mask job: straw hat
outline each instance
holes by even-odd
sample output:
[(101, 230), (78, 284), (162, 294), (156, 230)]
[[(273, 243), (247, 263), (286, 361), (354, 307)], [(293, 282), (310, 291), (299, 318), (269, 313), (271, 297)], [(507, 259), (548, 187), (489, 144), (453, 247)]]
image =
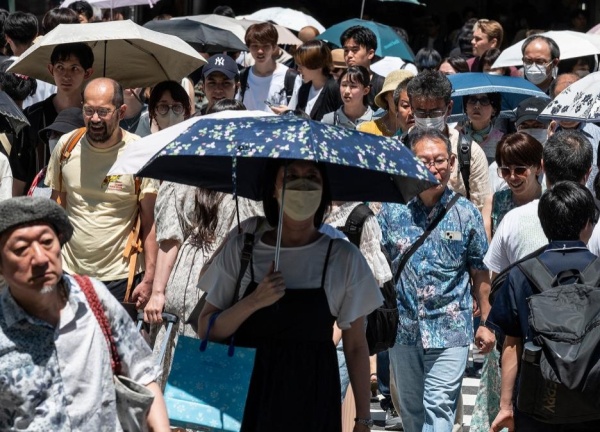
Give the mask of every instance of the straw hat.
[(377, 106), (383, 109), (388, 109), (387, 104), (385, 100), (385, 94), (396, 89), (399, 84), (407, 78), (415, 76), (413, 72), (403, 69), (398, 69), (400, 70), (393, 71), (386, 76), (382, 89), (376, 96), (374, 100)]
[(346, 69), (348, 67), (347, 66), (344, 59), (344, 50), (342, 49), (335, 49), (331, 51), (331, 52), (333, 63), (333, 67), (336, 68), (342, 68)]

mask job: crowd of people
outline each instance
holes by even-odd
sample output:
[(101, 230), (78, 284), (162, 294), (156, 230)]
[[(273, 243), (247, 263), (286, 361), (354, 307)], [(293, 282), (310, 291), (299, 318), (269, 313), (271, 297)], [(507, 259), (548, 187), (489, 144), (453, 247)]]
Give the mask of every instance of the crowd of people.
[[(124, 375), (146, 387), (155, 396), (146, 420), (151, 431), (169, 431), (169, 419), (162, 396), (179, 336), (207, 335), (213, 341), (229, 340), (258, 349), (241, 428), (242, 432), (303, 431), (342, 432), (341, 405), (350, 384), (355, 398), (354, 432), (373, 428), (369, 396), (379, 393), (387, 430), (450, 432), (462, 428), (461, 387), (471, 345), (485, 355), (470, 431), (526, 431), (599, 430), (600, 415), (575, 424), (547, 423), (517, 407), (518, 393), (529, 384), (518, 376), (523, 345), (535, 339), (528, 322), (528, 297), (537, 291), (515, 263), (535, 255), (555, 276), (565, 270), (584, 269), (600, 255), (597, 200), (600, 196), (598, 169), (599, 128), (592, 123), (538, 118), (548, 102), (585, 74), (586, 57), (563, 62), (557, 42), (540, 34), (529, 34), (522, 44), (523, 68), (492, 68), (503, 44), (503, 26), (491, 19), (471, 19), (462, 30), (470, 32), (470, 46), (442, 59), (431, 37), (412, 63), (384, 76), (375, 73), (377, 36), (365, 26), (349, 27), (341, 36), (337, 50), (315, 37), (319, 31), (311, 27), (299, 32), (303, 43), (287, 54), (278, 43), (277, 27), (268, 22), (250, 25), (244, 38), (249, 53), (205, 53), (206, 65), (181, 82), (163, 81), (150, 88), (124, 88), (110, 77), (89, 79), (96, 65), (91, 47), (79, 42), (57, 45), (47, 61), (54, 85), (6, 69), (39, 38), (37, 18), (25, 12), (4, 14), (2, 36), (9, 48), (0, 66), (0, 87), (23, 111), (30, 124), (18, 133), (5, 132), (0, 142), (0, 430), (120, 430), (106, 332), (112, 333)], [(168, 181), (107, 173), (131, 143), (196, 116), (231, 110), (256, 110), (283, 116), (297, 116), (337, 127), (394, 138), (406, 145), (439, 183), (402, 204), (372, 202), (355, 248), (342, 231), (359, 202), (332, 202), (326, 166), (310, 161), (271, 159), (264, 171), (262, 202)], [(503, 116), (500, 92), (462, 96), (463, 120), (453, 124), (448, 120), (454, 105), (449, 75), (466, 72), (521, 76), (548, 96), (522, 99), (510, 120)], [(370, 358), (365, 333), (366, 317), (383, 303), (379, 287), (392, 279), (400, 318), (395, 346)], [(150, 326), (149, 338), (157, 351), (167, 334), (161, 324), (163, 311), (180, 316), (161, 368), (153, 362), (153, 353), (120, 302), (133, 302)], [(41, 24), (45, 33), (60, 23), (84, 23), (93, 19), (85, 2), (75, 2), (75, 7), (49, 10)], [(77, 275), (88, 275), (111, 328), (96, 322), (96, 308)], [(491, 283), (508, 269), (510, 273), (491, 303)], [(247, 248), (252, 257), (246, 271), (239, 273)], [(272, 263), (278, 240), (282, 243), (277, 270)], [(197, 323), (188, 319), (200, 303)], [(215, 12), (231, 14), (226, 6)]]

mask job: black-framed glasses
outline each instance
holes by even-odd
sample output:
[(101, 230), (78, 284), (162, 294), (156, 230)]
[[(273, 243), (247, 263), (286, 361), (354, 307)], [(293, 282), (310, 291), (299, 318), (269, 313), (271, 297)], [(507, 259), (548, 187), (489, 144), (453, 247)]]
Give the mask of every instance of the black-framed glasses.
[(420, 159), (423, 164), (428, 168), (430, 168), (433, 166), (438, 170), (440, 170), (446, 168), (450, 158), (437, 158), (436, 160), (430, 161), (422, 159)]
[(420, 118), (435, 118), (443, 116), (446, 114), (447, 108), (442, 108), (444, 109), (423, 110), (419, 109), (412, 109), (412, 112), (415, 117)]
[(497, 173), (499, 177), (510, 177), (513, 172), (515, 176), (525, 176), (530, 168), (529, 166), (515, 166), (509, 167), (505, 166), (501, 166), (497, 168)]
[(184, 112), (184, 108), (183, 104), (179, 103), (174, 103), (176, 104), (158, 104), (156, 107), (157, 114), (158, 113), (162, 115), (166, 115), (170, 109), (174, 114), (178, 115), (182, 114)]
[(542, 66), (547, 67), (552, 61), (553, 60), (537, 59), (531, 59), (523, 57), (522, 60), (523, 65), (528, 66), (535, 64), (539, 66)]
[(87, 106), (83, 106), (83, 114), (87, 117), (93, 117), (94, 113), (96, 113), (97, 114), (99, 118), (106, 118), (110, 115), (116, 111), (116, 109), (101, 108), (96, 108)]
[(471, 105), (475, 105), (478, 103), (482, 106), (488, 106), (492, 103), (491, 102), (488, 96), (470, 96), (467, 100), (467, 104)]

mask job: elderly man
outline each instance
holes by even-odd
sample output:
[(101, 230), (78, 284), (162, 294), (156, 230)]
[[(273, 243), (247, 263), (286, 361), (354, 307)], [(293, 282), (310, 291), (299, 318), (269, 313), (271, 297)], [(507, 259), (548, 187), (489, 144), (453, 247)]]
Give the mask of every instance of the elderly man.
[[(400, 320), (395, 346), (389, 350), (391, 370), (398, 381), (397, 391), (405, 432), (452, 431), (470, 344), (473, 339), (472, 308), (471, 291), (479, 303), (484, 324), (489, 310), (489, 272), (483, 263), (487, 242), (482, 217), (473, 204), (447, 187), (457, 157), (452, 153), (450, 141), (442, 131), (430, 128), (412, 130), (408, 137), (408, 143), (417, 158), (425, 164), (438, 181), (438, 185), (424, 191), (405, 205), (384, 203), (378, 217), (383, 235), (382, 242), (392, 260), (394, 272), (404, 262), (396, 285)], [(475, 341), (483, 353), (489, 352), (494, 346), (494, 335), (482, 325), (477, 329)]]
[[(99, 78), (88, 82), (83, 95), (83, 114), (86, 130), (68, 156), (63, 151), (77, 131), (62, 137), (51, 157), (45, 184), (53, 189), (52, 198), (60, 201), (75, 228), (73, 238), (63, 249), (63, 258), (69, 272), (91, 275), (104, 282), (116, 298), (123, 301), (129, 288), (134, 287), (131, 298), (139, 308), (143, 307), (150, 297), (158, 248), (156, 241), (154, 222), (154, 206), (159, 182), (150, 179), (136, 180), (133, 175), (118, 175), (106, 177), (110, 167), (128, 145), (140, 138), (118, 127), (126, 110), (122, 88), (116, 81), (106, 78)], [(142, 260), (135, 266), (123, 256), (138, 211), (141, 219), (141, 239), (144, 251)]]
[[(81, 431), (122, 431), (117, 415), (111, 358), (105, 337), (82, 288), (73, 277), (62, 274), (61, 248), (71, 237), (73, 229), (65, 212), (59, 205), (45, 198), (31, 197), (19, 197), (0, 202), (0, 274), (4, 279), (0, 287), (0, 430)], [(148, 388), (155, 396), (148, 417), (148, 422), (153, 431), (169, 431), (169, 426), (164, 401), (156, 381), (158, 373), (149, 348), (139, 334), (125, 311), (101, 282), (92, 279), (93, 288), (108, 319), (122, 365), (123, 374)]]
[(524, 73), (525, 78), (531, 82), (543, 91), (547, 93), (551, 84), (556, 76), (560, 59), (560, 50), (555, 41), (550, 38), (539, 35), (532, 35), (524, 41), (521, 47), (523, 57)]

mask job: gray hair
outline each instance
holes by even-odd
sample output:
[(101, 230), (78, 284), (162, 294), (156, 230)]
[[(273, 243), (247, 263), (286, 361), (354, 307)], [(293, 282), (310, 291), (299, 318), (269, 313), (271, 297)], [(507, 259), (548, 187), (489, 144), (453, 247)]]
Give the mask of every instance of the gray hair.
[(441, 131), (437, 129), (433, 128), (420, 129), (414, 126), (407, 137), (407, 144), (413, 153), (417, 144), (421, 141), (425, 139), (434, 140), (441, 140), (446, 146), (449, 157), (452, 153), (452, 148), (451, 143), (448, 137)]

